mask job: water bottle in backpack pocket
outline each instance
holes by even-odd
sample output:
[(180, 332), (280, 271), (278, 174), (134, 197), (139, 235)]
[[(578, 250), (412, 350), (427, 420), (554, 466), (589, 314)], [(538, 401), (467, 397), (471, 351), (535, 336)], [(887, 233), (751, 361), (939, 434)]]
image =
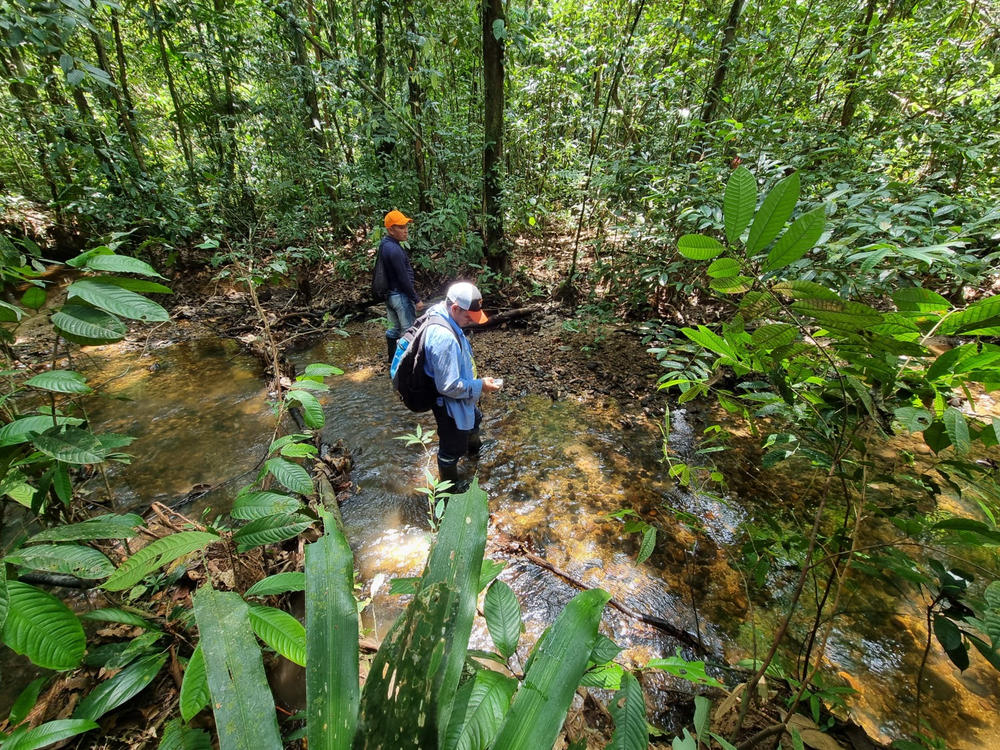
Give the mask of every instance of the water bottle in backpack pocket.
[(432, 325), (444, 326), (454, 335), (452, 328), (440, 315), (424, 314), (415, 321), (398, 340), (395, 356), (390, 367), (390, 375), (395, 389), (406, 407), (415, 412), (424, 412), (431, 409), (439, 395), (433, 379), (425, 373), (426, 356), (425, 347), (426, 331)]

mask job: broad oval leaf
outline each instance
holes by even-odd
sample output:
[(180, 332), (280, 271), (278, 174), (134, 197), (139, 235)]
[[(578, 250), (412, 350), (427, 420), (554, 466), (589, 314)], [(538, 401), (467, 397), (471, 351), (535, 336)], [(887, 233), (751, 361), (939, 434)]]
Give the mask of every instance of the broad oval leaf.
[(960, 455), (964, 455), (969, 451), (971, 444), (969, 428), (964, 415), (959, 410), (954, 407), (948, 407), (943, 413), (941, 418), (949, 438), (956, 451)]
[(249, 621), (256, 635), (278, 653), (287, 659), (301, 666), (306, 666), (306, 635), (304, 626), (292, 615), (276, 608), (252, 604), (249, 609)]
[(943, 335), (950, 335), (958, 332), (971, 335), (998, 335), (996, 330), (1000, 325), (1000, 294), (977, 301), (961, 312), (946, 318), (939, 327), (938, 332)]
[(86, 546), (66, 544), (60, 545), (42, 544), (22, 548), (15, 553), (6, 557), (6, 562), (37, 571), (70, 575), (83, 579), (100, 579), (111, 575), (115, 569), (110, 560), (100, 551)]
[(483, 750), (489, 746), (509, 708), (510, 702), (517, 686), (517, 681), (490, 669), (478, 669), (473, 680), (468, 681), (459, 688), (443, 747), (447, 750)]
[(185, 531), (155, 541), (143, 548), (127, 559), (103, 585), (104, 590), (117, 591), (129, 588), (160, 567), (190, 553), (203, 548), (220, 539), (215, 534), (207, 532)]
[(681, 237), (678, 241), (678, 252), (683, 256), (692, 260), (708, 260), (714, 258), (719, 255), (724, 251), (723, 245), (713, 238), (703, 235), (689, 234)]
[(33, 433), (41, 433), (55, 426), (68, 425), (75, 426), (83, 423), (82, 419), (58, 416), (54, 417), (46, 415), (36, 415), (21, 418), (7, 424), (0, 428), (0, 447), (8, 446), (28, 442)]
[(188, 722), (210, 703), (211, 697), (209, 690), (203, 651), (199, 642), (188, 662), (184, 672), (180, 692), (179, 700), (181, 715), (184, 720)]
[(46, 300), (46, 291), (41, 287), (32, 285), (27, 288), (21, 298), (21, 304), (31, 309), (36, 310), (40, 309), (44, 304)]
[(100, 463), (107, 457), (107, 451), (103, 446), (99, 438), (88, 430), (71, 426), (62, 426), (49, 429), (31, 439), (32, 445), (41, 452), (58, 461), (70, 464), (80, 465)]
[(793, 309), (815, 319), (819, 324), (827, 328), (850, 331), (854, 331), (869, 328), (878, 324), (883, 320), (880, 313), (872, 308), (860, 303), (839, 300), (809, 299), (796, 301), (790, 305)]
[(3, 745), (4, 750), (36, 750), (89, 731), (98, 728), (96, 722), (86, 719), (62, 719), (47, 722), (36, 727), (17, 731), (11, 734)]
[(840, 298), (836, 293), (817, 283), (809, 281), (796, 280), (796, 281), (779, 282), (772, 287), (772, 291), (785, 295), (797, 300), (815, 299), (828, 300), (839, 300)]
[(52, 316), (51, 321), (55, 328), (64, 338), (82, 345), (97, 345), (115, 342), (121, 340), (127, 332), (127, 327), (120, 319), (110, 313), (87, 306), (76, 304), (65, 304), (61, 310)]
[(82, 279), (71, 284), (67, 290), (68, 299), (79, 298), (102, 310), (130, 319), (151, 322), (163, 322), (169, 320), (169, 314), (162, 306), (136, 293), (111, 283), (90, 279)]
[(729, 278), (716, 278), (710, 280), (709, 285), (713, 290), (723, 293), (730, 294), (737, 294), (749, 291), (752, 287), (755, 280), (751, 277), (741, 275)]
[(313, 483), (308, 473), (302, 466), (279, 457), (266, 460), (265, 468), (282, 485), (293, 492), (303, 495), (311, 495), (314, 491)]
[(761, 268), (765, 272), (782, 268), (800, 259), (813, 247), (822, 234), (825, 226), (825, 213), (822, 206), (798, 217), (775, 244), (769, 253)]
[(320, 428), (324, 425), (325, 417), (321, 404), (315, 396), (306, 390), (298, 389), (293, 389), (286, 392), (286, 401), (295, 402), (299, 404), (302, 409), (304, 422), (308, 427), (316, 429)]
[(230, 512), (231, 517), (243, 520), (253, 520), (276, 514), (295, 512), (303, 507), (301, 502), (296, 498), (283, 494), (265, 491), (247, 493), (237, 497)]
[(642, 540), (639, 551), (637, 555), (636, 564), (638, 565), (646, 561), (651, 555), (655, 548), (656, 537), (657, 531), (655, 526), (647, 526), (643, 532)]
[(74, 718), (96, 720), (123, 704), (143, 690), (156, 677), (168, 657), (166, 653), (151, 655), (141, 658), (98, 686), (85, 698), (79, 704), (73, 714)]
[(794, 172), (777, 183), (765, 198), (753, 221), (746, 245), (749, 256), (760, 252), (772, 242), (791, 215), (799, 196), (800, 184), (799, 172)]
[(25, 656), (38, 666), (56, 670), (67, 670), (77, 667), (82, 660), (86, 646), (85, 636), (80, 621), (59, 599), (32, 586), (16, 581), (8, 581), (9, 610), (3, 635), (5, 643), (15, 652)]
[(712, 278), (728, 278), (736, 276), (740, 270), (740, 265), (739, 261), (733, 258), (718, 258), (711, 263), (706, 271), (707, 275)]
[(106, 514), (78, 523), (53, 527), (38, 533), (29, 539), (27, 543), (34, 543), (46, 541), (87, 541), (109, 539), (129, 539), (135, 537), (138, 533), (137, 528), (146, 525), (142, 517), (136, 514)]
[(938, 293), (919, 287), (907, 287), (893, 292), (891, 296), (898, 310), (902, 312), (941, 312), (950, 309), (951, 305), (948, 300)]
[(99, 608), (80, 615), (81, 619), (125, 624), (148, 629), (154, 629), (149, 621), (135, 613), (116, 608)]
[(724, 198), (724, 223), (727, 242), (732, 245), (736, 242), (752, 218), (757, 198), (757, 188), (755, 178), (746, 167), (740, 166), (732, 174), (728, 180)]
[(63, 370), (51, 370), (37, 375), (24, 382), (27, 385), (49, 391), (63, 393), (87, 393), (92, 390), (86, 383), (85, 377), (78, 372)]
[(0, 322), (18, 322), (26, 315), (22, 309), (5, 301), (0, 300)]
[(915, 407), (901, 407), (894, 410), (894, 418), (910, 432), (921, 432), (929, 427), (933, 421), (933, 415), (926, 409)]
[(491, 637), (500, 654), (508, 659), (515, 652), (522, 629), (522, 618), (520, 606), (516, 596), (507, 584), (498, 580), (491, 585), (485, 597), (483, 608), (488, 629)]
[(252, 521), (233, 533), (233, 540), (237, 542), (238, 550), (244, 552), (255, 547), (270, 544), (275, 544), (294, 537), (303, 532), (313, 524), (313, 520), (307, 516), (296, 513), (286, 513), (260, 518)]
[(314, 376), (325, 377), (335, 375), (344, 375), (344, 370), (335, 366), (323, 363), (311, 363), (306, 366), (304, 373), (305, 376)]
[(87, 267), (95, 270), (113, 273), (132, 273), (152, 277), (165, 278), (160, 274), (149, 264), (141, 260), (128, 256), (117, 255), (118, 254), (101, 254), (90, 256), (85, 263)]
[(289, 592), (304, 591), (305, 587), (305, 572), (286, 572), (269, 576), (256, 583), (246, 591), (245, 596), (264, 596), (281, 594)]
[(793, 325), (781, 323), (763, 325), (754, 330), (751, 339), (751, 345), (757, 349), (772, 350), (792, 343), (798, 337), (798, 329)]

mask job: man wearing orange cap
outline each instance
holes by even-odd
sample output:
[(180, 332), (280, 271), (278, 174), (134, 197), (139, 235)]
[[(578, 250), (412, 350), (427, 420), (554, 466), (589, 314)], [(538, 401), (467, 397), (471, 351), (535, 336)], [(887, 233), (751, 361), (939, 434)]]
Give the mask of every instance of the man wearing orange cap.
[(448, 288), (445, 300), (431, 307), (427, 315), (439, 315), (447, 321), (448, 326), (432, 325), (427, 327), (424, 345), (426, 356), (425, 372), (434, 379), (439, 396), (432, 409), (436, 420), (439, 442), (437, 461), (440, 479), (458, 483), (457, 464), (464, 455), (476, 459), (481, 445), (479, 430), (482, 415), (477, 405), (482, 393), (499, 390), (503, 380), (489, 377), (479, 378), (469, 342), (462, 329), (487, 322), (488, 318), (482, 310), (482, 295), (476, 286), (467, 282), (457, 282)]
[(411, 219), (397, 210), (392, 210), (384, 217), (384, 223), (387, 233), (382, 239), (379, 246), (379, 261), (385, 269), (388, 290), (386, 299), (387, 311), (390, 326), (386, 333), (387, 359), (391, 362), (395, 352), (398, 338), (413, 324), (416, 316), (416, 310), (422, 306), (414, 287), (414, 273), (408, 256), (401, 244), (407, 241)]

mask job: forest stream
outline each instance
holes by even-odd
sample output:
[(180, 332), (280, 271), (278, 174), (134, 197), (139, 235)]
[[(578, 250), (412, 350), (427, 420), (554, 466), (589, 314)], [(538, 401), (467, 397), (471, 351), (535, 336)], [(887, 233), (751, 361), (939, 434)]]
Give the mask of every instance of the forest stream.
[[(733, 665), (751, 655), (753, 636), (745, 588), (726, 558), (741, 542), (742, 525), (754, 516), (754, 500), (685, 491), (668, 478), (657, 423), (625, 419), (612, 400), (597, 405), (571, 396), (559, 400), (523, 392), (510, 381), (503, 392), (483, 399), (485, 447), (476, 471), (492, 506), (487, 556), (518, 544), (589, 587), (603, 587), (630, 610), (653, 615), (704, 641), (704, 654), (608, 606), (601, 630), (625, 649), (619, 660), (632, 667), (675, 652), (716, 665)], [(129, 450), (143, 460), (110, 470), (118, 511), (142, 510), (155, 500), (180, 509), (191, 519), (225, 510), (239, 488), (249, 482), (272, 437), (274, 421), (259, 366), (232, 342), (202, 339), (142, 350), (122, 345), (92, 350), (81, 365), (93, 383), (107, 382), (105, 393), (88, 408), (93, 428), (138, 436)], [(368, 605), (362, 619), (372, 636), (383, 637), (406, 601), (388, 592), (391, 578), (419, 575), (432, 539), (426, 497), (417, 491), (434, 465), (432, 441), (430, 452), (397, 438), (435, 426), (431, 414), (413, 415), (395, 399), (383, 367), (372, 367), (372, 350), (383, 345), (377, 324), (351, 324), (348, 336), (335, 336), (294, 358), (299, 370), (311, 361), (333, 364), (343, 369), (325, 398), (324, 442), (343, 442), (352, 459), (353, 491), (341, 508)], [(883, 618), (887, 595), (874, 587), (856, 593), (850, 616), (841, 617), (827, 646), (828, 681), (857, 689), (847, 700), (851, 717), (874, 739), (889, 741), (910, 729), (915, 697), (914, 680), (926, 635), (919, 603)], [(943, 655), (931, 651), (922, 715), (951, 749), (1000, 747), (1000, 728), (995, 720), (1000, 686), (996, 673), (979, 663), (960, 674)], [(519, 596), (527, 633), (514, 660), (523, 663), (531, 645), (578, 589), (559, 576), (518, 554), (509, 554), (501, 577)], [(645, 675), (651, 722), (677, 732), (690, 714), (690, 684), (660, 672)], [(635, 565), (640, 538), (623, 532), (623, 522), (608, 514), (630, 508), (658, 526), (656, 550), (646, 562)], [(682, 408), (672, 411), (670, 445), (676, 456), (692, 457), (699, 432)], [(785, 580), (774, 580), (775, 599), (752, 606), (758, 637), (773, 633)], [(490, 649), (489, 636), (479, 620), (470, 647)], [(696, 537), (678, 518), (698, 518), (704, 532)], [(21, 680), (6, 681), (2, 702), (10, 702)], [(732, 684), (725, 669), (709, 667), (709, 673)]]

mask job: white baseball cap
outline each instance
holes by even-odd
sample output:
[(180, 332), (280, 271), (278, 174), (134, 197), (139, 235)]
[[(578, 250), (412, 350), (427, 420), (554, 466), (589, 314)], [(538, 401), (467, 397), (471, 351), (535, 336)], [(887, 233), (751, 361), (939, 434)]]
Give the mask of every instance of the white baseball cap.
[(449, 302), (456, 304), (462, 309), (469, 313), (472, 320), (478, 324), (485, 324), (489, 319), (482, 311), (482, 295), (476, 286), (468, 282), (457, 282), (449, 287), (446, 295)]

